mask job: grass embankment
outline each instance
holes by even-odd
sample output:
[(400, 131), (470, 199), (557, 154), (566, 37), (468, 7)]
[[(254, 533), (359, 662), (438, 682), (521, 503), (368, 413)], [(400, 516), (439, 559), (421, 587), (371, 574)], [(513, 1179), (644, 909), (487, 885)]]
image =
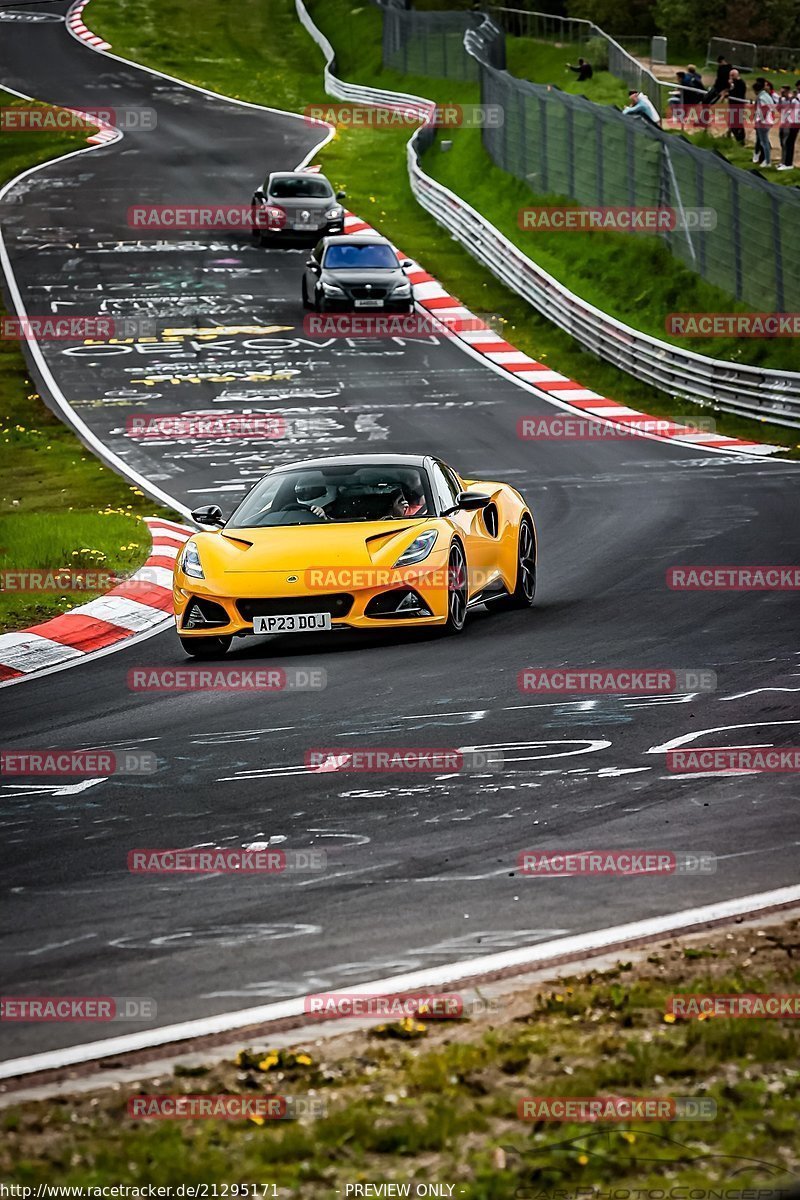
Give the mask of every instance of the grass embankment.
[(507, 69), (513, 76), (537, 83), (553, 84), (566, 93), (581, 95), (596, 103), (623, 106), (628, 104), (628, 87), (606, 70), (601, 70), (593, 63), (593, 77), (589, 80), (579, 83), (576, 73), (570, 70), (567, 63), (576, 64), (579, 56), (591, 61), (592, 57), (590, 50), (584, 42), (576, 44), (508, 36), (506, 40)]
[[(0, 571), (56, 570), (62, 568), (128, 573), (145, 559), (150, 543), (149, 531), (139, 518), (154, 513), (154, 504), (94, 458), (75, 435), (48, 409), (33, 388), (19, 341), (0, 339)], [(85, 146), (88, 129), (67, 132), (0, 129), (0, 184), (29, 167)], [(67, 593), (5, 591), (0, 583), (0, 633), (22, 628), (66, 611), (98, 594), (92, 591)], [(26, 108), (28, 104), (0, 90), (0, 104)]]
[[(318, 156), (334, 185), (347, 189), (349, 205), (421, 262), (474, 312), (498, 314), (510, 339), (525, 352), (602, 393), (641, 410), (661, 416), (697, 416), (698, 406), (663, 395), (589, 354), (483, 269), (416, 204), (408, 184), (405, 155), (408, 131), (339, 128), (337, 136)], [(205, 4), (203, 23), (198, 22), (192, 0), (173, 0), (167, 29), (156, 0), (93, 0), (90, 23), (108, 39), (116, 52), (235, 97), (300, 111), (310, 104), (332, 103), (322, 89), (322, 57), (297, 21), (291, 0), (272, 0), (268, 10), (259, 0), (243, 0), (234, 11), (221, 0)], [(605, 310), (640, 325), (650, 308), (652, 289), (657, 290), (649, 325), (662, 331), (665, 311), (728, 311), (736, 305), (681, 266), (655, 239), (603, 234), (549, 235), (547, 269), (570, 285), (586, 283)], [(328, 0), (311, 6), (315, 20), (335, 45), (339, 75), (369, 84), (426, 95), (438, 101), (476, 102), (478, 86), (401, 75), (380, 66), (380, 11), (372, 5), (353, 6), (352, 0)], [(471, 130), (459, 131), (450, 155), (434, 150), (426, 167), (474, 202), (473, 187), (493, 170), (493, 186), (482, 193), (493, 219), (508, 219), (508, 236), (534, 237), (516, 228), (516, 208), (538, 200), (526, 188), (492, 166)], [(719, 413), (716, 424), (723, 433), (778, 443), (794, 450), (798, 437), (790, 430)], [(741, 341), (686, 339), (685, 347), (736, 361), (749, 354), (784, 355), (791, 352), (774, 342), (753, 347)], [(593, 267), (574, 280), (571, 273), (587, 256)], [(467, 184), (450, 176), (463, 170)]]
[[(800, 1028), (796, 1019), (665, 1019), (668, 997), (675, 993), (797, 993), (800, 922), (796, 921), (661, 944), (636, 964), (621, 961), (610, 971), (558, 978), (499, 999), (496, 1010), (483, 1017), (452, 1022), (424, 1021), (297, 1044), (290, 1049), (251, 1048), (225, 1063), (183, 1065), (155, 1080), (15, 1106), (1, 1113), (0, 1174), (16, 1184), (105, 1185), (237, 1184), (251, 1181), (270, 1186), (263, 1194), (318, 1199), (345, 1195), (348, 1184), (410, 1183), (451, 1185), (451, 1196), (490, 1200), (574, 1194), (575, 1189), (653, 1189), (778, 1187), (800, 1179), (800, 1139), (798, 1129)], [(717, 1104), (714, 1120), (559, 1123), (518, 1119), (519, 1100), (532, 1097), (648, 1096), (704, 1098)], [(326, 1113), (313, 1121), (135, 1120), (126, 1115), (129, 1096), (178, 1094), (313, 1097)]]

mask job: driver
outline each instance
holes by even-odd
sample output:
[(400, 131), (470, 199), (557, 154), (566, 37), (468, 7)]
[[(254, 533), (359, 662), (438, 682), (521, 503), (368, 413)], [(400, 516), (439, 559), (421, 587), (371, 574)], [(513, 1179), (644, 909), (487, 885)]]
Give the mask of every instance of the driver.
[(295, 498), (298, 505), (320, 518), (327, 521), (333, 519), (325, 512), (325, 507), (333, 502), (337, 496), (337, 488), (328, 486), (322, 494), (317, 496), (318, 486), (300, 482), (295, 485)]

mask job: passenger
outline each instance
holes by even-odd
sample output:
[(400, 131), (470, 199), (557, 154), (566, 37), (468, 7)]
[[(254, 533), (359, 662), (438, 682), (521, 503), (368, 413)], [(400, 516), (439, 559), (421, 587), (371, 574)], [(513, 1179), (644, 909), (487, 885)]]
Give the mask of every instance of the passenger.
[(412, 516), (419, 515), (425, 507), (425, 500), (423, 492), (418, 487), (407, 489), (409, 497), (408, 508), (405, 514), (407, 516)]

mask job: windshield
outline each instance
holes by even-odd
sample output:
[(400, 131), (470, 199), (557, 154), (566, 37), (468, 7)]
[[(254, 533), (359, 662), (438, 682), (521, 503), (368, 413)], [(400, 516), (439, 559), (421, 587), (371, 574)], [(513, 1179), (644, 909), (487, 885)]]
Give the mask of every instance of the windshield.
[(433, 513), (432, 499), (424, 473), (418, 468), (398, 466), (364, 465), (342, 465), (320, 468), (301, 468), (271, 474), (261, 481), (245, 499), (229, 520), (228, 526), (242, 528), (387, 520), (423, 517)]
[(345, 268), (350, 269), (398, 269), (398, 258), (388, 244), (350, 244), (335, 244), (328, 247), (323, 266), (327, 269)]
[(301, 177), (281, 178), (273, 179), (269, 187), (269, 196), (276, 199), (301, 198), (333, 198), (333, 192), (329, 183), (325, 180), (313, 177)]

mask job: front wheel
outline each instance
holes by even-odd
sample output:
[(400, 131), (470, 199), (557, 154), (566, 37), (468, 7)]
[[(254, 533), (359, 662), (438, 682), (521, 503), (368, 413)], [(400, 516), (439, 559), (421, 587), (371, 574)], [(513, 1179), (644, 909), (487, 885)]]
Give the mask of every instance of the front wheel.
[(491, 611), (504, 611), (531, 607), (534, 603), (536, 590), (536, 548), (534, 532), (529, 519), (523, 518), (520, 527), (519, 537), (516, 581), (513, 593), (486, 601), (486, 607)]
[(308, 296), (307, 287), (305, 277), (302, 282), (302, 302), (304, 310), (310, 310), (312, 306)]
[(230, 646), (232, 640), (232, 636), (207, 636), (189, 638), (179, 637), (184, 652), (191, 657), (202, 659), (214, 659), (224, 656)]
[(448, 564), (448, 618), (442, 629), (444, 636), (459, 633), (463, 630), (466, 619), (468, 597), (467, 580), (467, 567), (464, 552), (460, 544), (455, 542), (451, 548)]

